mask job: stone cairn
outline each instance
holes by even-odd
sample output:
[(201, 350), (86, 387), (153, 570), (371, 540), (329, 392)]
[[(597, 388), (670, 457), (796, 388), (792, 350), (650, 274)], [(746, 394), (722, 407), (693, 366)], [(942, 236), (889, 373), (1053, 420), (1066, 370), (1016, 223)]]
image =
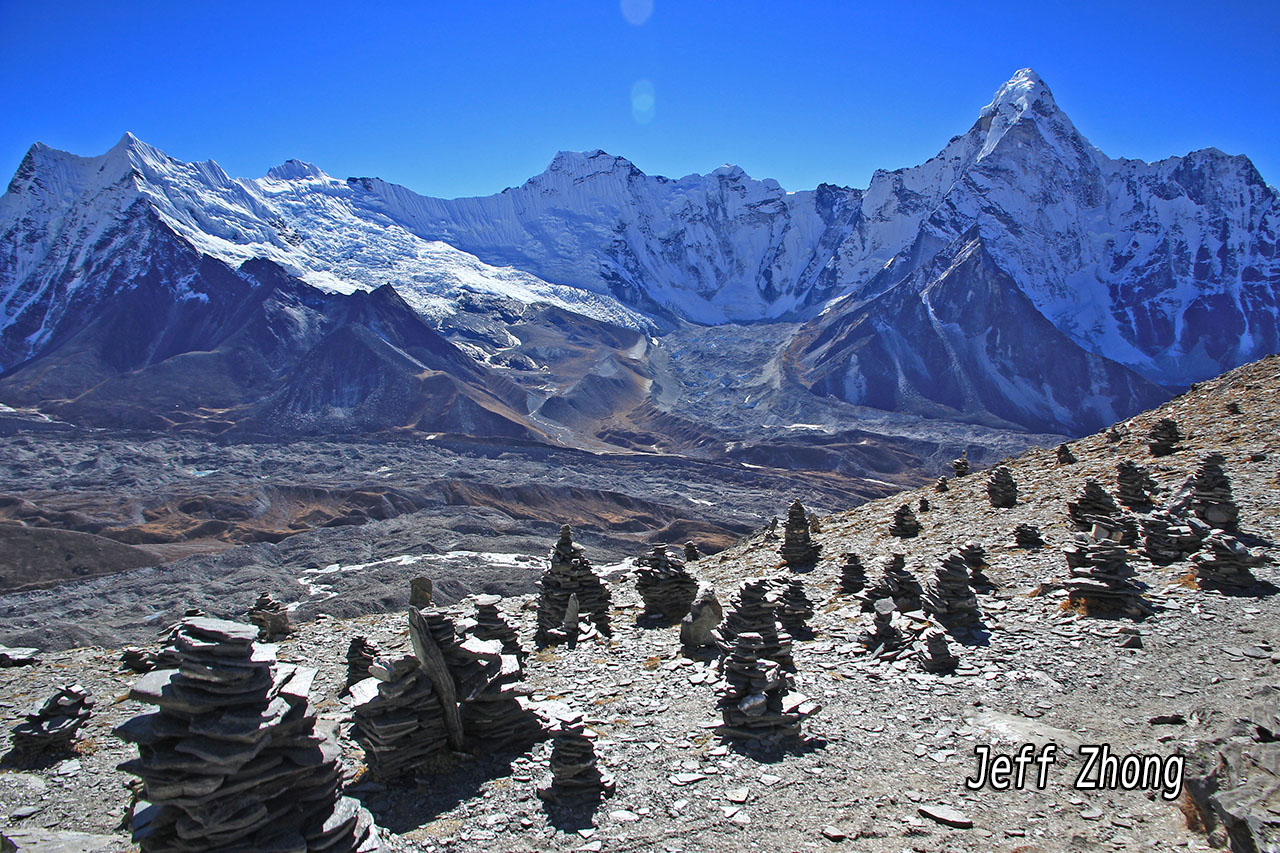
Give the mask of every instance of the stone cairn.
[(1176, 422), (1170, 418), (1162, 418), (1151, 427), (1146, 441), (1151, 455), (1157, 457), (1167, 456), (1175, 452), (1182, 437)]
[(357, 683), (370, 677), (370, 668), (379, 654), (378, 647), (362, 634), (353, 637), (348, 646), (346, 657), (347, 668), (346, 685), (347, 692)]
[(143, 779), (142, 796), (133, 811), (133, 837), (144, 852), (239, 850), (270, 851), (371, 851), (383, 849), (370, 815), (353, 799), (339, 796), (339, 747), (314, 732), (315, 717), (306, 700), (316, 669), (285, 664), (274, 667), (274, 649), (256, 645), (257, 627), (223, 620), (196, 617), (184, 620), (174, 637), (181, 657), (178, 670), (156, 670), (141, 677), (129, 697), (158, 707), (158, 712), (136, 717), (115, 729), (118, 736), (139, 746), (140, 757), (120, 765), (120, 769)]
[(958, 552), (964, 560), (969, 574), (969, 584), (977, 591), (994, 591), (995, 585), (985, 573), (985, 570), (988, 566), (985, 549), (980, 542), (971, 539), (961, 547)]
[(1014, 536), (1016, 547), (1023, 549), (1037, 549), (1045, 546), (1040, 531), (1036, 526), (1024, 523), (1016, 526), (1014, 530)]
[(953, 475), (958, 478), (966, 476), (970, 471), (970, 464), (967, 458), (967, 449), (965, 449), (958, 458), (952, 461)]
[(700, 559), (702, 555), (697, 546), (693, 541), (687, 541), (684, 545), (684, 558), (686, 563), (696, 561)]
[(1236, 531), (1238, 522), (1238, 508), (1233, 499), (1231, 484), (1222, 467), (1226, 460), (1222, 454), (1210, 453), (1204, 457), (1191, 479), (1188, 506), (1193, 514), (1214, 528), (1229, 531)]
[(1142, 507), (1151, 505), (1150, 492), (1156, 488), (1156, 484), (1145, 467), (1140, 466), (1129, 460), (1124, 460), (1117, 464), (1117, 497), (1120, 504), (1129, 507)]
[(585, 804), (612, 795), (616, 787), (614, 780), (605, 772), (600, 769), (591, 736), (587, 734), (584, 717), (580, 713), (570, 712), (557, 717), (552, 723), (553, 746), (549, 762), (551, 776), (537, 788), (538, 797), (549, 803), (562, 805)]
[(952, 653), (945, 632), (935, 627), (927, 630), (923, 637), (923, 642), (919, 657), (921, 666), (924, 671), (932, 673), (945, 673), (955, 670), (959, 662), (959, 657)]
[(701, 586), (687, 614), (680, 622), (680, 641), (685, 651), (694, 651), (715, 646), (715, 630), (720, 624), (725, 614), (712, 586)]
[(931, 505), (927, 497), (922, 496), (918, 503), (918, 511), (922, 513), (931, 511)]
[(1117, 532), (1096, 524), (1091, 534), (1079, 534), (1064, 550), (1071, 577), (1066, 583), (1069, 604), (1087, 615), (1123, 614), (1142, 619), (1154, 612), (1142, 596), (1141, 590), (1133, 581), (1134, 571), (1127, 563), (1127, 551), (1122, 544), (1110, 536)]
[(911, 538), (917, 536), (921, 530), (921, 526), (917, 518), (908, 504), (903, 504), (895, 510), (894, 514), (889, 527), (889, 533), (895, 537), (904, 538)]
[(505, 619), (498, 606), (503, 597), (493, 594), (484, 594), (473, 597), (475, 611), (474, 624), (469, 626), (464, 632), (481, 640), (500, 642), (502, 654), (514, 656), (522, 662), (527, 652), (520, 645), (517, 630)]
[(815, 535), (822, 533), (821, 519), (815, 512), (809, 512), (807, 516), (808, 524), (810, 533)]
[(987, 493), (992, 506), (998, 508), (1008, 508), (1016, 505), (1018, 494), (1018, 489), (1011, 472), (1004, 466), (998, 466), (992, 473), (987, 485)]
[(147, 673), (157, 668), (157, 655), (155, 651), (133, 646), (126, 646), (121, 651), (121, 664), (123, 668), (138, 674)]
[(737, 636), (724, 666), (724, 681), (718, 692), (717, 708), (722, 714), (723, 724), (716, 729), (723, 737), (762, 740), (799, 736), (804, 719), (820, 708), (799, 695), (787, 701), (791, 678), (776, 664), (763, 662), (768, 642), (757, 633), (746, 632)]
[(895, 659), (906, 647), (907, 641), (903, 631), (894, 624), (894, 614), (896, 610), (893, 599), (883, 598), (874, 602), (872, 610), (873, 616), (871, 628), (859, 636), (859, 643), (874, 657), (889, 660)]
[(866, 570), (859, 556), (853, 552), (848, 552), (843, 555), (839, 588), (841, 592), (847, 594), (856, 594), (862, 592), (867, 586)]
[[(611, 635), (610, 617), (611, 597), (607, 586), (594, 572), (581, 546), (573, 542), (571, 526), (563, 525), (559, 539), (549, 554), (548, 565), (539, 582), (536, 642), (540, 645), (549, 645), (562, 642), (577, 642), (578, 614), (584, 612), (594, 625), (595, 632), (588, 629), (586, 638), (597, 632), (605, 637)], [(571, 612), (570, 597), (575, 598), (577, 605), (576, 612)], [(574, 626), (567, 626), (571, 615)], [(571, 637), (567, 627), (573, 628)]]
[(1068, 516), (1077, 530), (1090, 531), (1096, 523), (1108, 528), (1120, 531), (1118, 542), (1124, 545), (1132, 544), (1137, 541), (1138, 530), (1136, 522), (1130, 517), (1125, 515), (1112, 497), (1096, 480), (1088, 479), (1076, 500), (1067, 502)]
[(808, 598), (803, 581), (798, 577), (778, 577), (778, 582), (781, 592), (777, 614), (777, 619), (782, 626), (793, 638), (813, 636), (807, 622), (814, 617), (814, 609), (812, 601)]
[(872, 610), (876, 601), (887, 598), (893, 601), (897, 609), (905, 613), (920, 610), (923, 590), (918, 580), (905, 566), (905, 555), (894, 553), (886, 561), (882, 575), (875, 584), (868, 588), (865, 594), (864, 610)]
[(685, 562), (669, 554), (665, 545), (653, 545), (652, 553), (636, 560), (636, 589), (644, 604), (643, 612), (638, 619), (670, 625), (678, 623), (688, 614), (699, 587), (698, 581), (687, 571)]
[(259, 638), (267, 641), (291, 635), (293, 631), (290, 621), (288, 612), (282, 604), (274, 599), (269, 593), (264, 591), (249, 610), (248, 616), (251, 623), (259, 627)]
[(1056, 456), (1058, 464), (1063, 465), (1076, 463), (1078, 460), (1067, 443), (1061, 443), (1056, 450)]
[(739, 635), (749, 633), (757, 635), (762, 643), (759, 655), (774, 661), (788, 669), (794, 669), (792, 654), (792, 636), (781, 629), (777, 617), (780, 604), (780, 593), (777, 582), (771, 578), (753, 578), (743, 582), (734, 601), (718, 629), (718, 645), (724, 654), (730, 654)]
[(448, 706), (453, 712), (451, 719), (446, 719), (445, 706), (430, 677), (414, 654), (404, 654), (391, 658), (376, 659), (369, 667), (369, 677), (351, 686), (354, 707), (352, 735), (364, 750), (366, 763), (372, 776), (381, 779), (394, 779), (415, 771), (444, 767), (451, 748), (461, 750), (461, 724), (453, 701)]
[(944, 475), (939, 477), (935, 483), (934, 490), (938, 493), (944, 493), (949, 491), (948, 478)]
[(63, 752), (70, 749), (72, 743), (81, 728), (89, 719), (94, 702), (91, 692), (80, 684), (61, 687), (41, 705), (24, 715), (24, 720), (12, 729), (12, 746), (15, 753), (26, 756), (32, 756), (44, 752)]
[(922, 610), (954, 632), (964, 632), (980, 627), (981, 617), (976, 596), (969, 585), (968, 565), (959, 551), (953, 551), (945, 556), (927, 583), (922, 601)]
[(1210, 531), (1209, 526), (1194, 517), (1181, 518), (1166, 510), (1157, 509), (1141, 517), (1142, 547), (1144, 555), (1155, 564), (1168, 564), (1181, 560), (1185, 556), (1196, 552)]
[(793, 569), (813, 565), (818, 559), (821, 546), (812, 542), (809, 521), (802, 503), (797, 498), (789, 508), (784, 529), (784, 540), (779, 552), (787, 566)]
[(1251, 570), (1269, 561), (1262, 549), (1249, 549), (1235, 537), (1221, 530), (1213, 530), (1202, 543), (1202, 550), (1191, 556), (1192, 573), (1201, 588), (1217, 589), (1236, 592), (1252, 588), (1257, 581)]

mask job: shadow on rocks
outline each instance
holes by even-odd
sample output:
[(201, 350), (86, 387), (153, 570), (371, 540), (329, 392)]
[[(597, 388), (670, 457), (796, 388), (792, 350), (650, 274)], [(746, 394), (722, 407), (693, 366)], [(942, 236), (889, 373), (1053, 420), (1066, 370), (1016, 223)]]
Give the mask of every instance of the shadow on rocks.
[(561, 832), (574, 832), (594, 826), (594, 815), (602, 804), (605, 796), (604, 791), (594, 790), (584, 790), (557, 800), (543, 800), (543, 806), (549, 823)]
[(346, 789), (346, 795), (356, 798), (375, 818), (377, 824), (397, 834), (402, 834), (427, 825), (459, 805), (479, 796), (486, 782), (513, 774), (511, 763), (522, 754), (514, 751), (500, 755), (462, 761), (441, 771), (418, 776), (384, 780), (364, 779)]
[(722, 738), (722, 743), (736, 753), (761, 764), (775, 764), (789, 757), (800, 757), (825, 748), (828, 742), (825, 738), (803, 736), (797, 737), (778, 738), (767, 740), (753, 739), (745, 740), (733, 738)]

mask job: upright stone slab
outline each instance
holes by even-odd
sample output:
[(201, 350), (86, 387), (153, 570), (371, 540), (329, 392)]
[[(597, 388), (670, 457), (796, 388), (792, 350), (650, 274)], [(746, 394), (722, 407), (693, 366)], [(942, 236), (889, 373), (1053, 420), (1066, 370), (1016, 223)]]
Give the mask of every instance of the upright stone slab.
[(716, 645), (715, 630), (723, 619), (723, 609), (712, 587), (703, 585), (700, 589), (687, 615), (680, 622), (680, 641), (685, 651), (690, 652), (712, 647)]

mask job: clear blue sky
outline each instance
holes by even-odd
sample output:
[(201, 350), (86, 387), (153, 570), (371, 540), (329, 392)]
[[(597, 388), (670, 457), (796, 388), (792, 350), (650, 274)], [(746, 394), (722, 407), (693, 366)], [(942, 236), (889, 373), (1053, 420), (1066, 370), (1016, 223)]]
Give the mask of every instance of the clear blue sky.
[(1270, 184), (1280, 181), (1280, 2), (884, 2), (601, 0), (398, 2), (100, 2), (0, 0), (0, 171), (6, 180), (34, 140), (84, 155), (103, 153), (126, 129), (181, 160), (215, 159), (233, 176), (257, 176), (291, 156), (314, 162), (335, 176), (380, 176), (426, 194), (450, 197), (493, 193), (542, 171), (556, 151), (600, 148), (631, 159), (646, 173), (679, 176), (735, 162), (756, 177), (773, 177), (788, 189), (808, 189), (823, 181), (864, 188), (873, 169), (915, 165), (968, 128), (997, 87), (1022, 66), (1035, 67), (1080, 130), (1109, 155), (1153, 160), (1207, 146), (1249, 155)]

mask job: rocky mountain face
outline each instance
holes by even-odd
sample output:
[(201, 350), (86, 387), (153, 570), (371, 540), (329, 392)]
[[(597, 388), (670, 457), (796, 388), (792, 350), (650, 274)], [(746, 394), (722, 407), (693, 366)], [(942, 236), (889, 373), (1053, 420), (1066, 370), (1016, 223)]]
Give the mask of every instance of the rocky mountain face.
[[(215, 162), (182, 163), (128, 135), (104, 156), (84, 158), (33, 145), (0, 202), (0, 358), (8, 399), (42, 404), (76, 398), (92, 388), (119, 404), (118, 377), (142, 366), (107, 338), (132, 336), (135, 313), (213, 332), (253, 286), (244, 264), (269, 262), (301, 288), (329, 293), (296, 299), (337, 309), (342, 296), (392, 285), (408, 307), (465, 353), (521, 387), (516, 396), (455, 359), (431, 381), (415, 381), (394, 337), (342, 331), (314, 355), (331, 366), (299, 372), (301, 349), (289, 349), (295, 382), (242, 383), (232, 399), (289, 428), (362, 429), (420, 425), (423, 402), (443, 395), (458, 427), (528, 433), (521, 408), (535, 416), (534, 427), (581, 446), (635, 431), (653, 406), (669, 414), (681, 390), (662, 385), (669, 334), (694, 326), (748, 326), (786, 321), (756, 361), (775, 359), (770, 399), (753, 426), (777, 425), (801, 395), (825, 395), (840, 418), (854, 415), (844, 404), (1014, 428), (1079, 434), (1148, 406), (1179, 388), (1280, 348), (1278, 239), (1280, 198), (1245, 158), (1208, 149), (1153, 163), (1110, 159), (1078, 132), (1040, 78), (1028, 68), (1002, 86), (971, 128), (921, 166), (875, 174), (866, 190), (829, 186), (793, 193), (730, 166), (677, 179), (646, 175), (627, 160), (600, 152), (558, 154), (544, 173), (494, 196), (444, 201), (372, 178), (334, 179), (313, 165), (291, 160), (257, 180), (229, 178)], [(169, 331), (163, 341), (141, 336), (155, 359), (201, 360), (211, 341)], [(394, 415), (349, 414), (351, 394), (373, 390), (393, 403)], [(148, 424), (167, 417), (150, 404), (127, 419)], [(153, 372), (126, 378), (135, 391), (153, 380)], [(726, 386), (722, 403), (741, 390)]]

